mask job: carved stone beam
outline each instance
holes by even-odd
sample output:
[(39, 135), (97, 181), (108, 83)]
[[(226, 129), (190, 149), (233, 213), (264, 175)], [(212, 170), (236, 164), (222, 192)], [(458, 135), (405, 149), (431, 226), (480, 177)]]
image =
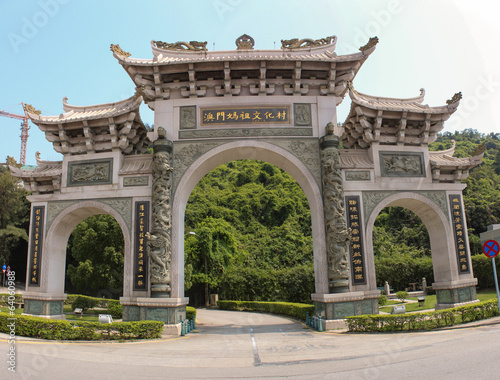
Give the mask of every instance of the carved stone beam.
[(61, 147), (61, 152), (59, 153), (69, 153), (69, 146), (70, 144), (69, 139), (64, 129), (62, 124), (58, 124), (58, 131)]
[(159, 67), (158, 65), (153, 66), (154, 75), (153, 73), (154, 80), (154, 84), (155, 84), (154, 88), (156, 97), (159, 98), (161, 97), (162, 89), (161, 85), (162, 87), (161, 75), (159, 71)]
[(196, 87), (195, 72), (194, 65), (195, 64), (191, 63), (188, 65), (189, 85), (189, 97), (195, 97), (197, 96), (196, 91)]
[(95, 150), (94, 139), (92, 131), (91, 131), (87, 120), (83, 120), (83, 131), (85, 138), (85, 142), (87, 150), (87, 152), (91, 153), (95, 153)]
[(379, 110), (377, 114), (376, 120), (374, 126), (374, 141), (378, 142), (380, 139), (381, 128), (383, 119), (383, 111), (381, 110)]
[(301, 61), (296, 61), (296, 66), (294, 72), (294, 94), (300, 94), (301, 90)]
[(266, 94), (266, 70), (267, 72), (266, 65), (266, 61), (261, 61), (260, 71), (259, 86), (259, 94)]
[(396, 136), (398, 136), (398, 140), (397, 144), (399, 145), (403, 145), (405, 140), (405, 132), (407, 124), (407, 112), (404, 112), (401, 119), (398, 127), (397, 130)]
[(229, 61), (225, 61), (224, 64), (224, 95), (226, 96), (230, 96), (231, 94), (231, 74), (230, 76), (231, 71), (230, 67), (230, 63)]

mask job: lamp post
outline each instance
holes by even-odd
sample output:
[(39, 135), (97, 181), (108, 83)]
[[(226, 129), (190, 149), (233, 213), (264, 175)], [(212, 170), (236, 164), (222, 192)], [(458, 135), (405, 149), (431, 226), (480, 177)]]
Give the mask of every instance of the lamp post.
[[(205, 307), (209, 308), (209, 295), (208, 276), (208, 259), (205, 250), (202, 250), (204, 258), (205, 276), (206, 276), (205, 287)], [(199, 235), (192, 231), (190, 231), (189, 234), (196, 236), (200, 239), (202, 239)]]

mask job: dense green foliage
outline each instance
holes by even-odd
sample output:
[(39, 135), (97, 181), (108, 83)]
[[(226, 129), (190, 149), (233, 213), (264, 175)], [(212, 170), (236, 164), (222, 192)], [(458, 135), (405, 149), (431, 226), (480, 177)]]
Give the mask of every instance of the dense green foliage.
[[(219, 293), (221, 298), (229, 299), (279, 301), (308, 301), (314, 289), (314, 283), (310, 213), (307, 200), (299, 186), (287, 173), (265, 162), (242, 160), (222, 165), (208, 173), (193, 190), (186, 209), (186, 245), (186, 289), (190, 289), (188, 294), (195, 303), (203, 303), (203, 285), (208, 281), (212, 293)], [(205, 256), (207, 260), (207, 275), (205, 275)], [(197, 235), (189, 234), (191, 230)]]
[(14, 322), (8, 313), (0, 313), (0, 332), (10, 334), (10, 326), (13, 322), (15, 326), (15, 335), (35, 338), (59, 340), (118, 340), (141, 339), (152, 339), (161, 338), (161, 334), (163, 330), (164, 323), (160, 321), (117, 322), (109, 324), (105, 324), (97, 322), (75, 321), (57, 320), (21, 315), (17, 315)]
[(218, 305), (219, 309), (224, 310), (253, 311), (259, 311), (289, 316), (301, 320), (306, 320), (306, 312), (311, 316), (315, 313), (315, 307), (312, 305), (298, 303), (284, 302), (267, 302), (245, 301), (218, 301)]
[[(30, 212), (30, 204), (26, 198), (27, 192), (23, 189), (19, 180), (11, 175), (8, 167), (0, 166), (0, 265), (10, 265), (12, 270), (18, 273), (18, 281), (24, 279), (27, 259), (26, 256), (28, 237)], [(7, 164), (14, 166), (19, 166), (12, 158), (8, 157)]]
[(122, 293), (123, 281), (123, 235), (120, 227), (114, 218), (108, 215), (97, 215), (88, 218), (77, 226), (70, 237), (68, 245), (68, 256), (67, 277), (70, 282), (67, 286), (67, 291), (75, 292), (87, 295), (97, 295), (104, 290), (110, 295), (117, 296)]
[(350, 332), (389, 332), (400, 331), (427, 330), (480, 320), (498, 316), (499, 313), (497, 300), (491, 300), (439, 311), (392, 315), (382, 315), (378, 314), (372, 315), (351, 316), (346, 318), (348, 328)]

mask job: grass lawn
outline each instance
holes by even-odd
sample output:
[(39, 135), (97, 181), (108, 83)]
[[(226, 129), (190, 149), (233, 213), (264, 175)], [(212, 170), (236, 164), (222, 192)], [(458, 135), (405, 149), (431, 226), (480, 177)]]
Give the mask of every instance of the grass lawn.
[[(433, 309), (437, 301), (436, 295), (427, 295), (424, 305), (421, 308), (418, 303), (404, 303), (406, 312), (412, 312)], [(485, 301), (493, 299), (496, 299), (496, 293), (495, 289), (484, 289), (477, 292), (477, 298), (481, 301)], [(386, 312), (390, 313), (392, 310), (392, 306), (385, 306), (380, 308), (380, 311)], [(400, 305), (404, 305), (399, 301), (388, 301), (387, 305), (393, 305), (397, 304)], [(414, 298), (410, 298), (410, 300), (418, 300), (415, 296)]]

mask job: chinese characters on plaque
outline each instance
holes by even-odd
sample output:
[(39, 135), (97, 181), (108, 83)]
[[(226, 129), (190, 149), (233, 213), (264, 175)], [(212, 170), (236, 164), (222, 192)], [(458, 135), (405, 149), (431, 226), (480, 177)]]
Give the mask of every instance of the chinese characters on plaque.
[(43, 234), (44, 214), (45, 206), (33, 206), (33, 211), (31, 223), (31, 239), (30, 260), (29, 264), (30, 268), (29, 273), (29, 285), (34, 286), (40, 286), (40, 272), (42, 255), (43, 239)]
[(290, 123), (290, 115), (289, 107), (248, 107), (244, 108), (219, 108), (201, 109), (201, 125), (210, 125), (233, 124), (255, 124)]
[(468, 247), (466, 241), (466, 236), (467, 232), (464, 226), (464, 222), (461, 199), (461, 195), (450, 195), (449, 198), (450, 202), (450, 206), (452, 218), (453, 232), (454, 232), (457, 255), (459, 269), (459, 273), (470, 273), (470, 268), (468, 251)]
[(145, 201), (143, 202), (136, 202), (135, 219), (136, 222), (135, 227), (135, 239), (134, 262), (134, 290), (147, 290), (148, 278), (148, 259), (146, 255), (146, 234), (149, 230), (149, 202)]
[(347, 221), (348, 229), (349, 227), (351, 232), (350, 251), (351, 264), (352, 272), (352, 284), (355, 285), (366, 284), (365, 269), (362, 236), (362, 225), (360, 209), (360, 196), (347, 196), (346, 199)]

